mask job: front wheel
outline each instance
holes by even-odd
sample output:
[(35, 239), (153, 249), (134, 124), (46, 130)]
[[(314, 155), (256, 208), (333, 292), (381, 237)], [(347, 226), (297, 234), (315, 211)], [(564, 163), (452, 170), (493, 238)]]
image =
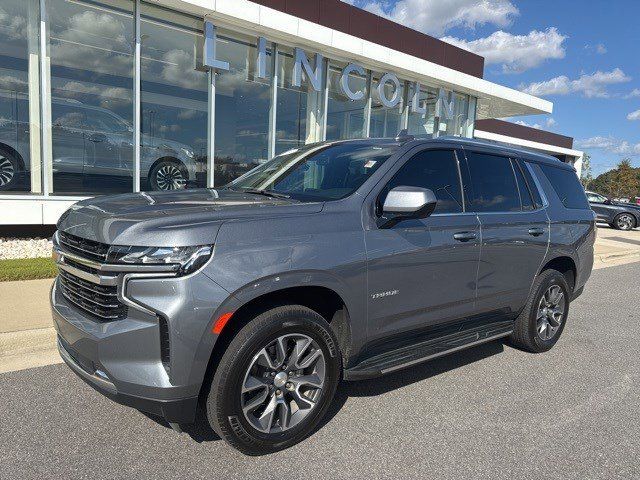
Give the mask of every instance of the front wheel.
[(569, 311), (570, 293), (569, 286), (563, 274), (555, 270), (550, 269), (544, 271), (536, 278), (527, 304), (515, 322), (513, 331), (510, 337), (510, 342), (517, 347), (535, 353), (545, 352), (551, 349), (558, 340), (565, 326)]
[(20, 174), (20, 165), (16, 157), (13, 155), (0, 150), (0, 191), (13, 190), (18, 183)]
[(613, 225), (616, 229), (625, 231), (632, 230), (636, 225), (636, 221), (634, 216), (628, 213), (621, 213), (615, 217)]
[(298, 443), (313, 431), (328, 409), (340, 379), (341, 359), (336, 339), (326, 320), (314, 311), (302, 306), (291, 305), (274, 308), (256, 317), (240, 330), (223, 355), (213, 379), (206, 406), (208, 420), (214, 430), (231, 445), (246, 454), (259, 455), (283, 449)]

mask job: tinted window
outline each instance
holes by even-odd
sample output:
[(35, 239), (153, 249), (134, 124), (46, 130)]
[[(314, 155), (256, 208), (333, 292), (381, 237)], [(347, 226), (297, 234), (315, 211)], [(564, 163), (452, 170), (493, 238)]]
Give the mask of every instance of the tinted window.
[(579, 209), (586, 209), (590, 208), (584, 191), (575, 172), (571, 170), (562, 169), (547, 165), (539, 165), (551, 184), (554, 190), (566, 208)]
[(521, 207), (518, 189), (512, 166), (509, 158), (473, 152), (468, 152), (467, 156), (471, 179), (473, 194), (470, 204), (470, 210), (478, 212), (491, 212), (520, 211)]
[(522, 210), (529, 211), (535, 209), (535, 205), (531, 196), (527, 183), (519, 166), (516, 162), (512, 160), (513, 168), (515, 174), (520, 196), (522, 206)]
[(382, 205), (388, 191), (398, 186), (411, 186), (431, 189), (437, 197), (438, 202), (434, 213), (455, 213), (462, 212), (462, 199), (457, 161), (452, 150), (427, 150), (419, 153), (414, 156), (403, 165), (386, 187), (380, 199)]
[(543, 206), (543, 201), (537, 186), (533, 178), (528, 166), (526, 162), (516, 161), (521, 166), (521, 170), (525, 177), (531, 192), (536, 205), (539, 208)]

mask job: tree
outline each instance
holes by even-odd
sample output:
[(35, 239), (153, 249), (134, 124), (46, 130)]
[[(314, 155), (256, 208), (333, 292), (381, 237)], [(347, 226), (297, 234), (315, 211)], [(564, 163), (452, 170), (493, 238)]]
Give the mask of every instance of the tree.
[(586, 152), (583, 157), (581, 176), (580, 180), (585, 190), (589, 189), (589, 185), (593, 182), (592, 169), (590, 163), (591, 156)]
[(602, 174), (590, 183), (591, 189), (608, 196), (619, 198), (620, 197), (632, 197), (637, 196), (640, 192), (640, 168), (633, 168), (630, 159), (625, 159), (620, 162), (616, 168)]

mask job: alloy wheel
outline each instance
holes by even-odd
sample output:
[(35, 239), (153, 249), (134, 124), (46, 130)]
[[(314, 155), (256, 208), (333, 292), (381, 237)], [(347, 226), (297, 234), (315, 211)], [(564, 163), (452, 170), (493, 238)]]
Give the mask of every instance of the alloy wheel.
[(616, 219), (616, 225), (622, 230), (630, 230), (634, 227), (635, 221), (632, 215), (626, 213), (619, 215)]
[(186, 180), (180, 168), (175, 165), (170, 164), (168, 165), (163, 165), (156, 173), (156, 183), (159, 190), (173, 190), (184, 189), (186, 185)]
[(241, 407), (245, 418), (254, 428), (264, 433), (280, 433), (294, 427), (306, 418), (314, 409), (320, 399), (326, 378), (325, 359), (323, 351), (315, 341), (306, 335), (293, 333), (281, 336), (268, 344), (253, 357), (244, 377), (241, 390)]
[(541, 297), (537, 313), (536, 326), (537, 333), (541, 340), (550, 340), (557, 334), (564, 318), (566, 307), (566, 298), (560, 286), (556, 285), (552, 285), (547, 290), (543, 296)]
[(8, 158), (0, 156), (0, 187), (3, 187), (9, 185), (13, 179), (15, 175), (15, 170), (12, 162)]

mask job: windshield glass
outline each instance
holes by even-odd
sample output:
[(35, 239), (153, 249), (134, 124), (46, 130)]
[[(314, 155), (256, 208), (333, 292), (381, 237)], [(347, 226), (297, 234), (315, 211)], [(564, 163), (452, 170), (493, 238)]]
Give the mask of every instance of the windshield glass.
[(225, 188), (243, 190), (258, 190), (286, 195), (296, 200), (309, 201), (321, 201), (336, 200), (350, 195), (366, 181), (399, 147), (395, 144), (367, 144), (351, 142), (325, 146), (311, 145), (284, 153), (250, 171), (226, 186)]

